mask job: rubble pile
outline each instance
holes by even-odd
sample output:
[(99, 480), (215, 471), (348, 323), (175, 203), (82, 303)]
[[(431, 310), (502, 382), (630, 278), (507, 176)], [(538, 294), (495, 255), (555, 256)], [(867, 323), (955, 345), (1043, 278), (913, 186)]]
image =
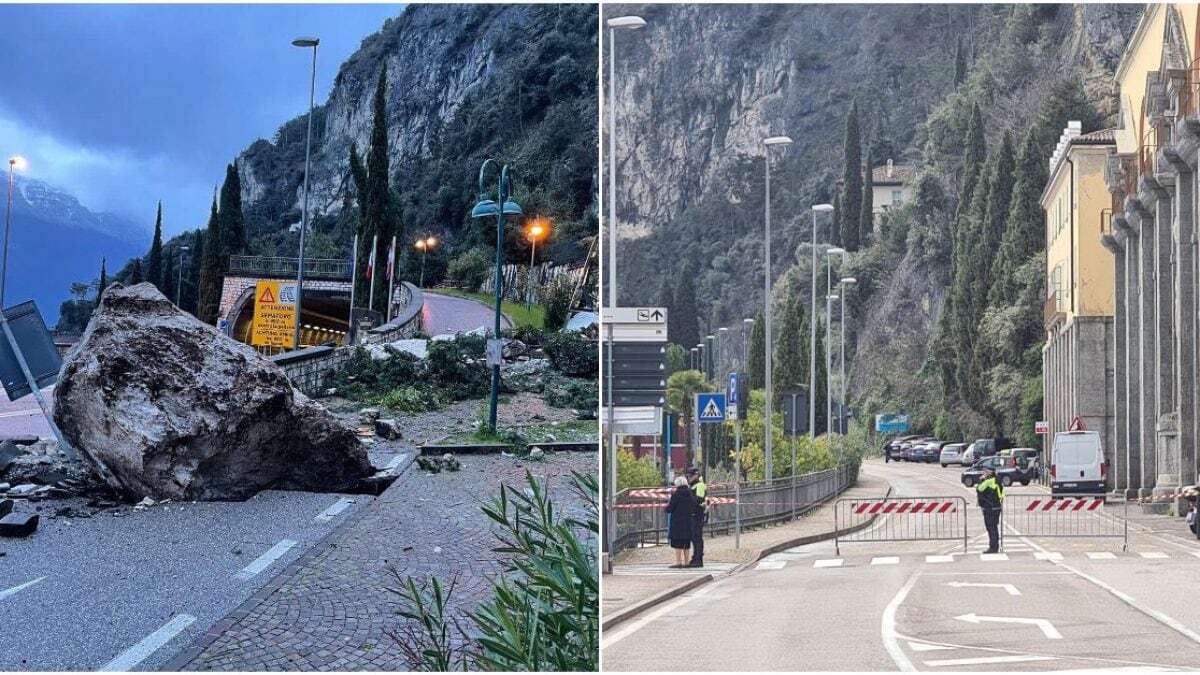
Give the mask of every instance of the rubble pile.
[(132, 286), (110, 285), (79, 342), (66, 357), (55, 392), (55, 419), (69, 441), (107, 483), (127, 496), (182, 500), (243, 500), (264, 489), (292, 489), (322, 491), (354, 491), (374, 472), (355, 432), (338, 422), (329, 412), (292, 387), (282, 370), (246, 345), (233, 340), (178, 309), (150, 283)]

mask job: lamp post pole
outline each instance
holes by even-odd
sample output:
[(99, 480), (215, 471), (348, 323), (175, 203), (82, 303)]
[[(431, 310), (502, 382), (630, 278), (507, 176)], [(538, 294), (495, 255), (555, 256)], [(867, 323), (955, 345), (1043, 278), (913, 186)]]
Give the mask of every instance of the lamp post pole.
[(177, 308), (180, 307), (182, 288), (182, 275), (185, 257), (185, 253), (190, 250), (188, 246), (182, 245), (179, 248), (179, 263), (178, 278), (176, 292), (176, 303)]
[(294, 349), (301, 349), (301, 327), (302, 305), (303, 271), (305, 247), (305, 238), (308, 227), (311, 137), (313, 112), (315, 105), (315, 79), (318, 38), (312, 37), (301, 37), (293, 40), (292, 44), (297, 47), (312, 49), (312, 65), (310, 83), (310, 108), (307, 121), (307, 129), (303, 194), (303, 206), (301, 227), (300, 232), (295, 303)]
[(773, 346), (772, 335), (771, 252), (770, 188), (770, 147), (775, 145), (786, 146), (792, 143), (792, 139), (786, 136), (764, 138), (764, 187), (765, 191), (764, 208), (765, 235), (764, 242), (764, 332), (765, 336), (764, 363), (764, 383), (766, 392), (766, 402), (764, 408), (764, 441), (765, 479), (770, 480), (773, 476), (773, 450), (772, 417), (774, 402), (773, 394), (772, 359)]
[(425, 270), (427, 250), (427, 246), (423, 241), (421, 246), (422, 254), (422, 262), (420, 280), (420, 287), (423, 288), (423, 283)]
[(816, 383), (815, 375), (816, 361), (816, 317), (817, 313), (816, 296), (817, 272), (816, 244), (817, 238), (817, 212), (830, 212), (834, 208), (829, 204), (818, 204), (812, 206), (811, 283), (811, 291), (810, 314), (813, 319), (810, 323), (809, 405), (809, 432), (810, 438), (815, 439), (816, 433), (815, 405)]
[(832, 247), (826, 250), (827, 270), (827, 298), (825, 318), (826, 326), (826, 337), (824, 345), (825, 349), (827, 414), (826, 427), (827, 434), (832, 432), (832, 401), (831, 366), (832, 362), (831, 341), (831, 323), (832, 319), (831, 308), (831, 301), (837, 298), (832, 295), (832, 260), (834, 255), (845, 253), (844, 249), (837, 247)]
[(617, 225), (616, 214), (616, 164), (615, 160), (616, 148), (615, 75), (615, 37), (617, 28), (636, 29), (645, 26), (645, 20), (637, 16), (623, 16), (610, 19), (606, 22), (609, 28), (609, 154), (608, 158), (609, 174), (609, 218), (608, 227), (609, 245), (608, 276), (610, 309), (618, 306), (618, 299), (616, 276)]
[(13, 157), (8, 160), (9, 166), (9, 175), (7, 195), (7, 202), (3, 248), (3, 257), (0, 263), (0, 313), (4, 307), (7, 270), (8, 247), (14, 196), (15, 179), (14, 174), (16, 165), (23, 160), (17, 157)]
[[(502, 167), (498, 184), (496, 252), (495, 284), (495, 300), (493, 338), (498, 344), (501, 327), (501, 311), (503, 291), (502, 287), (503, 281), (502, 273), (503, 261), (504, 221), (505, 217), (504, 208), (509, 196), (508, 165)], [(489, 430), (495, 431), (497, 423), (499, 386), (500, 382), (500, 364), (498, 358), (493, 361), (492, 370), (489, 415)]]

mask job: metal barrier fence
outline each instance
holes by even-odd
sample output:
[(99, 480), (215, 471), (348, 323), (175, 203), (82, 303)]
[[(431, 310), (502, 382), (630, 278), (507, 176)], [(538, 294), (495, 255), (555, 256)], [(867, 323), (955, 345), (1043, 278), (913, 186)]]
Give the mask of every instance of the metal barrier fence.
[[(859, 464), (843, 464), (838, 468), (796, 476), (794, 482), (791, 477), (741, 484), (711, 484), (708, 489), (708, 521), (705, 528), (706, 536), (732, 532), (740, 525), (742, 529), (791, 519), (809, 512), (843, 491), (857, 480)], [(666, 544), (668, 523), (665, 508), (673, 488), (644, 488), (620, 491), (616, 496), (614, 519), (616, 528), (613, 553), (640, 546)], [(740, 513), (737, 507), (739, 499), (741, 504)]]
[(1030, 495), (1009, 493), (1004, 500), (1001, 531), (1011, 530), (1020, 536), (1036, 538), (1118, 538), (1122, 540), (1124, 550), (1128, 544), (1128, 502), (1124, 497), (1108, 495), (1085, 494), (1057, 495)]
[[(968, 539), (966, 500), (960, 496), (944, 497), (912, 497), (848, 498), (838, 499), (834, 509), (835, 551), (840, 554), (840, 543), (896, 542), (903, 541), (962, 541), (965, 553)], [(844, 534), (844, 530), (854, 530)]]

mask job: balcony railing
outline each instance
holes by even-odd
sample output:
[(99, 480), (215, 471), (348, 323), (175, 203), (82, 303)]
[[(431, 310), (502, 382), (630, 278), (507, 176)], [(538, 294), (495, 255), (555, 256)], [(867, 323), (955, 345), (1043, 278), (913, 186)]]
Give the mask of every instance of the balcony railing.
[(1065, 315), (1063, 307), (1061, 291), (1051, 291), (1045, 300), (1044, 309), (1044, 326), (1048, 328)]
[[(233, 275), (272, 278), (294, 278), (297, 273), (297, 257), (240, 256), (236, 255), (229, 258), (229, 274)], [(309, 279), (322, 279), (349, 280), (351, 276), (351, 263), (345, 260), (333, 259), (306, 258), (304, 262), (304, 278)]]

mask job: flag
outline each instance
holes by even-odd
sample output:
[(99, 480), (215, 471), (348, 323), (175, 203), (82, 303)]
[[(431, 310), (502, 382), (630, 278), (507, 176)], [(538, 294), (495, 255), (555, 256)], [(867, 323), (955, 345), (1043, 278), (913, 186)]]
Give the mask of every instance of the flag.
[(389, 249), (387, 260), (387, 266), (386, 277), (389, 283), (393, 281), (393, 273), (395, 262), (395, 255), (396, 239), (394, 236)]
[(369, 281), (374, 279), (375, 262), (377, 247), (377, 235), (374, 235), (372, 242), (372, 248), (368, 258), (368, 263), (366, 271), (366, 277)]

